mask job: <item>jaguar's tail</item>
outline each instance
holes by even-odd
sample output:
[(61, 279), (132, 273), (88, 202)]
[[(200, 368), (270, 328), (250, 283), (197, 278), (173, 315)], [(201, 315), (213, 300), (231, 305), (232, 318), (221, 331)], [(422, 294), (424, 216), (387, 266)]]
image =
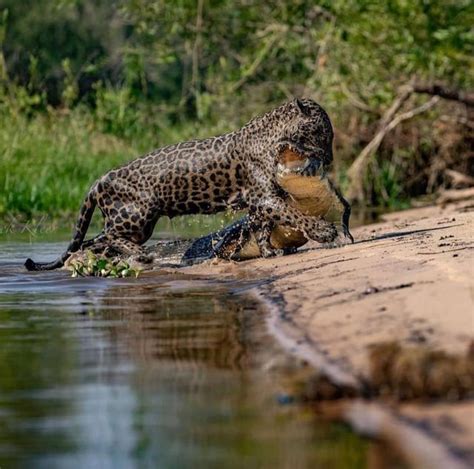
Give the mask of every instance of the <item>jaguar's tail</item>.
[(77, 221), (73, 238), (67, 249), (59, 258), (52, 262), (48, 263), (35, 263), (32, 259), (28, 258), (24, 264), (27, 270), (32, 271), (53, 270), (62, 267), (71, 254), (79, 250), (83, 242), (91, 220), (97, 202), (96, 197), (96, 185), (94, 185), (89, 192), (81, 208), (80, 214)]

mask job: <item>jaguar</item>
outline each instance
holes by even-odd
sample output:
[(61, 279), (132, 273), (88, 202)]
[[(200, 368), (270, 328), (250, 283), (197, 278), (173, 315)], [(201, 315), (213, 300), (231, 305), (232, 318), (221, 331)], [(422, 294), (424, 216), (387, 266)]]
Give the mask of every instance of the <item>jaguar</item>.
[[(287, 201), (277, 181), (277, 168), (279, 156), (290, 147), (305, 159), (304, 175), (313, 175), (322, 162), (327, 165), (332, 161), (333, 129), (328, 115), (320, 105), (311, 99), (295, 99), (253, 119), (238, 130), (215, 137), (178, 143), (157, 149), (105, 174), (92, 185), (82, 205), (72, 239), (64, 253), (52, 262), (38, 263), (28, 258), (24, 266), (29, 270), (50, 270), (62, 267), (72, 253), (89, 248), (119, 255), (138, 256), (146, 254), (143, 245), (151, 236), (158, 219), (162, 216), (171, 217), (190, 214), (211, 214), (230, 209), (247, 209), (252, 231), (256, 234), (256, 241), (263, 256), (267, 257), (281, 254), (281, 250), (272, 247), (270, 240), (274, 224), (296, 227), (308, 238), (321, 242), (331, 242), (339, 235), (334, 224), (323, 219), (307, 215)], [(104, 219), (103, 231), (90, 239), (85, 240), (93, 213), (97, 205)]]

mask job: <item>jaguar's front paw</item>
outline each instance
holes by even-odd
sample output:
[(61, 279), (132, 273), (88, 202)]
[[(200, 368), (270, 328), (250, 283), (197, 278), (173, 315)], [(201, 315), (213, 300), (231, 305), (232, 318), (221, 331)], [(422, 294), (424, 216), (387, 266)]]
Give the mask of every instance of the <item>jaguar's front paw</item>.
[(333, 223), (329, 223), (325, 222), (317, 225), (308, 230), (307, 231), (307, 236), (312, 239), (320, 243), (329, 243), (334, 241), (338, 236), (338, 231), (336, 227)]
[(347, 236), (347, 234), (343, 232), (339, 232), (338, 235), (335, 240), (331, 242), (326, 245), (327, 248), (338, 248), (353, 243), (353, 239), (352, 236)]

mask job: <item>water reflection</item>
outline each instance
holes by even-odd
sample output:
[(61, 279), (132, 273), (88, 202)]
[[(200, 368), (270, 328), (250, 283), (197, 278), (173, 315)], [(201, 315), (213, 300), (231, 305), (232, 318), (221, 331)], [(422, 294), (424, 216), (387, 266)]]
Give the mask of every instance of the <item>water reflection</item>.
[(0, 467), (79, 467), (83, 468), (162, 467), (365, 467), (367, 444), (340, 426), (316, 423), (310, 412), (295, 406), (279, 406), (275, 399), (275, 383), (280, 377), (265, 371), (267, 362), (282, 353), (266, 334), (260, 311), (253, 302), (229, 291), (229, 285), (200, 279), (190, 280), (183, 276), (145, 275), (136, 280), (72, 279), (64, 272), (25, 274), (18, 263), (25, 253), (11, 249), (8, 262), (3, 262), (0, 279)]

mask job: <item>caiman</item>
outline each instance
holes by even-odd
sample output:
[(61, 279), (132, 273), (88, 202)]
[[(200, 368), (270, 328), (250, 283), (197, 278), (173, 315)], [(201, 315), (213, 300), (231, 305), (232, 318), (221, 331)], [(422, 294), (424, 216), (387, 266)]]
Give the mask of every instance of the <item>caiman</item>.
[[(350, 205), (328, 177), (325, 166), (321, 163), (313, 176), (305, 175), (305, 169), (309, 162), (307, 158), (299, 155), (296, 151), (288, 146), (280, 155), (277, 167), (277, 181), (289, 204), (300, 210), (303, 214), (329, 220), (339, 217), (341, 221), (342, 234), (352, 242), (355, 242), (349, 230), (349, 222), (351, 211)], [(245, 216), (220, 230), (195, 240), (183, 255), (182, 262), (186, 264), (194, 263), (213, 258), (219, 258), (235, 260), (245, 260), (255, 258), (261, 255), (249, 218)], [(275, 224), (272, 229), (270, 241), (273, 248), (281, 250), (286, 254), (293, 253), (300, 247), (307, 243), (308, 239), (304, 232), (295, 227)]]

